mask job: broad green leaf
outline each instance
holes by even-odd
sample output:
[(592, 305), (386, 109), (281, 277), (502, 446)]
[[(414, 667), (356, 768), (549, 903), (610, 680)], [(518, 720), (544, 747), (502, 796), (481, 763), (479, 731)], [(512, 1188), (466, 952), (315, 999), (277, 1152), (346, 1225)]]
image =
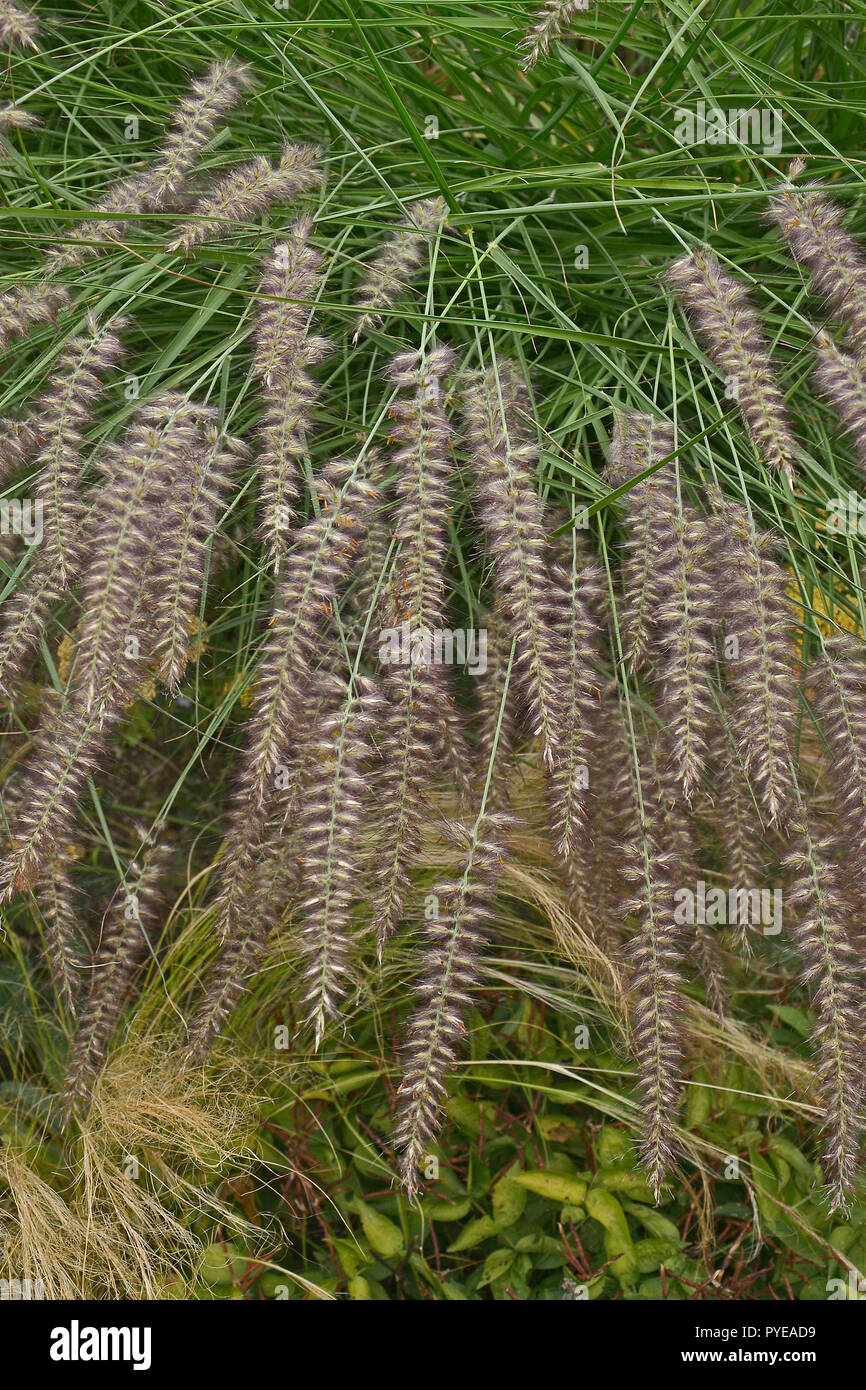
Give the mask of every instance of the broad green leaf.
[(632, 1167), (603, 1167), (598, 1170), (594, 1184), (612, 1192), (622, 1192), (635, 1201), (653, 1203), (655, 1199), (642, 1174)]
[(462, 1201), (428, 1200), (422, 1202), (422, 1210), (429, 1220), (439, 1222), (447, 1222), (460, 1221), (467, 1215), (471, 1208), (471, 1202), (468, 1198)]
[(492, 1191), (492, 1204), (494, 1217), (501, 1227), (508, 1227), (518, 1220), (524, 1211), (527, 1199), (527, 1188), (513, 1179), (521, 1170), (514, 1164), (494, 1185)]
[(357, 1243), (347, 1238), (333, 1237), (332, 1242), (342, 1268), (348, 1277), (352, 1277), (370, 1263), (370, 1258)]
[(206, 1248), (199, 1270), (199, 1277), (212, 1286), (223, 1286), (232, 1285), (234, 1278), (241, 1276), (246, 1268), (247, 1261), (232, 1243), (223, 1244), (216, 1242)]
[(514, 1176), (513, 1181), (529, 1191), (546, 1198), (564, 1204), (580, 1205), (586, 1195), (587, 1185), (585, 1181), (569, 1174), (559, 1174), (542, 1170), (522, 1172)]
[(649, 1274), (658, 1269), (660, 1265), (669, 1263), (672, 1257), (676, 1255), (679, 1242), (674, 1243), (660, 1238), (651, 1237), (639, 1240), (634, 1243), (634, 1259), (639, 1272), (643, 1274)]
[(634, 1142), (628, 1132), (610, 1125), (603, 1125), (596, 1136), (594, 1148), (600, 1166), (608, 1166), (616, 1164), (620, 1164), (629, 1159), (633, 1162), (636, 1156)]
[(444, 1109), (449, 1119), (468, 1137), (477, 1139), (480, 1130), (489, 1138), (496, 1132), (492, 1117), (492, 1107), (488, 1102), (480, 1104), (463, 1096), (453, 1096), (445, 1104)]
[(608, 1258), (613, 1260), (612, 1269), (621, 1285), (632, 1286), (637, 1274), (634, 1247), (623, 1208), (615, 1196), (601, 1188), (594, 1188), (587, 1193), (586, 1206), (588, 1213), (603, 1226), (605, 1233), (605, 1246)]
[(586, 1195), (585, 1205), (589, 1215), (600, 1223), (615, 1245), (615, 1253), (633, 1250), (633, 1243), (625, 1213), (621, 1204), (613, 1194), (601, 1188), (592, 1188)]
[(655, 1208), (631, 1202), (624, 1201), (622, 1205), (627, 1213), (635, 1217), (638, 1221), (651, 1236), (677, 1244), (681, 1243), (681, 1237), (677, 1226), (662, 1213)]
[(810, 1187), (821, 1180), (820, 1170), (802, 1152), (796, 1145), (782, 1135), (773, 1134), (768, 1141), (767, 1148), (770, 1153), (776, 1153), (785, 1159), (786, 1163), (806, 1179)]
[(509, 1249), (501, 1248), (492, 1252), (485, 1261), (481, 1278), (478, 1284), (479, 1289), (485, 1287), (495, 1280), (503, 1277), (510, 1269), (516, 1257), (515, 1252)]
[(567, 1116), (560, 1112), (553, 1111), (546, 1114), (537, 1115), (535, 1121), (536, 1128), (543, 1139), (551, 1143), (568, 1143), (578, 1131), (579, 1127), (578, 1121)]
[(710, 1087), (704, 1083), (707, 1079), (707, 1074), (705, 1068), (701, 1067), (697, 1069), (694, 1081), (686, 1089), (685, 1121), (689, 1130), (696, 1130), (706, 1123), (710, 1116), (713, 1093)]
[(391, 1259), (405, 1251), (405, 1243), (403, 1233), (400, 1227), (361, 1199), (357, 1199), (353, 1207), (359, 1215), (365, 1236), (372, 1249), (386, 1259)]
[(780, 1021), (784, 1023), (804, 1038), (810, 1038), (814, 1029), (814, 1018), (810, 1011), (804, 1008), (798, 1008), (787, 1005), (777, 1005), (770, 1005), (770, 1012)]
[(499, 1223), (489, 1216), (485, 1214), (468, 1223), (459, 1234), (455, 1241), (448, 1246), (448, 1253), (456, 1253), (476, 1246), (492, 1236), (498, 1234), (500, 1229)]

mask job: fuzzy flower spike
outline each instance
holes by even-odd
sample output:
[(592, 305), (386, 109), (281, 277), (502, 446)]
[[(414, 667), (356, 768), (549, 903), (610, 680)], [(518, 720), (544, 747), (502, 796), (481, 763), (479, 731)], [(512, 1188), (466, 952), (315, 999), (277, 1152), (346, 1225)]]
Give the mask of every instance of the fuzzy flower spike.
[(729, 687), (729, 725), (741, 764), (751, 781), (760, 807), (769, 824), (784, 825), (792, 808), (794, 793), (792, 762), (799, 703), (793, 659), (793, 617), (787, 594), (787, 575), (775, 557), (779, 538), (757, 530), (750, 509), (711, 486), (707, 491), (717, 519), (712, 532), (716, 536), (718, 612), (727, 648), (733, 653), (728, 665)]
[(524, 54), (522, 64), (525, 71), (535, 66), (541, 58), (548, 55), (551, 43), (564, 35), (577, 15), (587, 11), (589, 7), (589, 0), (546, 0), (545, 4), (538, 12), (534, 21), (519, 45)]
[(781, 390), (776, 383), (776, 374), (758, 315), (743, 284), (726, 270), (711, 252), (699, 248), (671, 264), (664, 278), (678, 295), (711, 361), (726, 377), (728, 391), (737, 401), (756, 451), (769, 469), (782, 472), (792, 483), (798, 448), (789, 426)]
[(0, 43), (5, 47), (22, 47), (37, 50), (36, 38), (39, 32), (39, 24), (34, 14), (30, 11), (26, 11), (13, 4), (8, 0), (0, 0)]
[(321, 256), (310, 244), (311, 218), (303, 217), (294, 224), (286, 241), (276, 246), (269, 256), (260, 282), (261, 304), (257, 316), (253, 370), (259, 382), (262, 416), (259, 431), (258, 469), (261, 504), (259, 532), (266, 545), (274, 570), (278, 573), (290, 541), (294, 505), (301, 491), (301, 465), (307, 454), (307, 443), (317, 391), (309, 370), (326, 356), (328, 341), (310, 332), (310, 322), (321, 279)]
[(415, 990), (419, 1002), (408, 1023), (402, 1078), (397, 1101), (396, 1146), (402, 1151), (401, 1174), (410, 1200), (415, 1199), (425, 1156), (439, 1133), (446, 1078), (455, 1064), (465, 1031), (463, 1018), (472, 1005), (472, 991), (478, 980), (481, 957), (502, 866), (502, 843), (509, 830), (509, 819), (500, 815), (487, 816), (470, 831), (460, 826), (452, 826), (452, 836), (463, 852), (463, 872), (458, 881), (437, 885), (432, 893), (440, 911), (425, 922), (426, 943), (422, 954), (420, 977)]
[(857, 241), (844, 227), (845, 209), (829, 197), (818, 184), (795, 185), (793, 181), (806, 165), (800, 159), (790, 165), (787, 179), (775, 193), (765, 217), (779, 228), (796, 260), (809, 270), (817, 288), (826, 300), (833, 315), (843, 324), (851, 348), (857, 358), (866, 353), (866, 258)]
[(169, 251), (180, 251), (185, 255), (206, 241), (227, 235), (234, 225), (247, 223), (262, 216), (272, 205), (291, 202), (321, 183), (320, 151), (313, 146), (288, 144), (284, 149), (279, 163), (272, 166), (263, 155), (231, 172), (202, 195), (194, 205), (190, 215), (168, 247)]
[(413, 276), (422, 263), (425, 249), (439, 234), (447, 215), (447, 206), (442, 198), (418, 201), (409, 207), (403, 220), (368, 267), (366, 277), (358, 293), (358, 301), (362, 311), (357, 320), (353, 339), (353, 343), (372, 327), (378, 325), (408, 289)]
[(464, 389), (463, 405), (481, 523), (489, 544), (503, 612), (515, 644), (515, 674), (531, 714), (534, 733), (540, 737), (543, 760), (550, 771), (555, 766), (566, 681), (566, 658), (559, 618), (562, 600), (547, 563), (547, 539), (535, 479), (540, 451), (522, 421), (526, 410), (525, 393), (514, 364), (500, 362), (470, 377)]
[(229, 806), (226, 842), (217, 878), (214, 932), (223, 947), (214, 983), (191, 1028), (188, 1056), (201, 1056), (208, 1049), (239, 995), (244, 972), (251, 967), (261, 944), (259, 925), (250, 919), (250, 886), (257, 875), (269, 816), (278, 807), (291, 781), (289, 770), (292, 751), (305, 716), (306, 702), (333, 614), (337, 590), (348, 575), (363, 522), (375, 495), (356, 465), (334, 461), (315, 482), (320, 511), (299, 531), (280, 583), (268, 635), (260, 657), (251, 715)]
[(113, 243), (131, 229), (130, 219), (142, 213), (161, 211), (178, 205), (191, 170), (212, 140), (221, 119), (237, 102), (250, 80), (249, 70), (232, 60), (217, 60), (202, 77), (196, 78), (175, 111), (171, 126), (154, 163), (140, 173), (132, 174), (111, 186), (92, 210), (99, 215), (75, 224), (68, 244), (55, 246), (46, 253), (41, 277), (36, 283), (15, 287), (0, 296), (0, 349), (16, 336), (27, 335), (35, 325), (53, 323), (71, 301), (69, 292), (55, 280), (61, 272), (78, 267)]
[(451, 349), (440, 345), (425, 357), (413, 352), (400, 354), (391, 364), (390, 381), (403, 393), (395, 406), (393, 437), (400, 446), (394, 459), (399, 469), (398, 505), (393, 534), (399, 546), (394, 569), (394, 581), (382, 637), (408, 638), (408, 660), (394, 660), (383, 639), (382, 648), (388, 658), (383, 679), (388, 705), (383, 715), (383, 850), (374, 905), (374, 921), (380, 953), (398, 925), (411, 884), (411, 869), (420, 848), (424, 800), (440, 767), (444, 714), (450, 694), (446, 668), (434, 662), (428, 648), (433, 634), (447, 626), (445, 615), (445, 562), (449, 544), (447, 518), (451, 502), (449, 482), (453, 464), (450, 449), (451, 429), (445, 409), (444, 379), (452, 360)]
[(173, 854), (172, 848), (165, 844), (151, 844), (134, 864), (127, 885), (119, 889), (106, 914), (102, 927), (100, 942), (92, 960), (92, 983), (82, 1011), (68, 1066), (64, 1094), (64, 1114), (67, 1122), (73, 1112), (84, 1110), (94, 1080), (105, 1060), (108, 1047), (124, 1002), (130, 990), (139, 967), (153, 948), (161, 911), (167, 895), (166, 880)]
[(351, 694), (341, 679), (332, 683), (332, 707), (320, 722), (313, 739), (311, 773), (307, 784), (299, 826), (304, 895), (300, 910), (302, 925), (300, 941), (305, 1017), (313, 1031), (316, 1049), (320, 1046), (328, 1020), (336, 1018), (347, 985), (353, 941), (351, 909), (362, 876), (372, 739), (384, 702), (374, 682), (359, 677), (356, 693)]
[(862, 1132), (862, 1003), (864, 980), (862, 962), (852, 946), (849, 934), (850, 908), (838, 862), (836, 840), (817, 831), (806, 808), (800, 806), (795, 823), (794, 845), (783, 864), (793, 881), (786, 900), (794, 920), (793, 943), (800, 958), (802, 980), (810, 988), (816, 1020), (814, 1042), (817, 1058), (817, 1079), (824, 1112), (824, 1164), (829, 1190), (831, 1210), (845, 1210), (853, 1192)]

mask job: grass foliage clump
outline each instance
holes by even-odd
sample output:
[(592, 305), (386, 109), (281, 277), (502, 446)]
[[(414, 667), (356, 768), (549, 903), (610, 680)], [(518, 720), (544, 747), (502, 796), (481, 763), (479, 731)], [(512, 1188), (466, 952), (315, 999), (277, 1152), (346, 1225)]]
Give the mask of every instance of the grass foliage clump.
[[(798, 17), (773, 0), (753, 12), (635, 4), (300, 6), (285, 14), (214, 2), (203, 17), (144, 0), (124, 13), (0, 6), (0, 41), (9, 51), (10, 103), (0, 115), (6, 256), (0, 298), (3, 525), (0, 666), (5, 738), (0, 878), (4, 917), (1, 1222), (8, 1269), (41, 1278), (50, 1236), (59, 1243), (50, 1296), (153, 1297), (207, 1290), (268, 1297), (272, 1273), (297, 1298), (613, 1297), (816, 1296), (823, 1264), (863, 1268), (862, 1069), (866, 798), (866, 635), (859, 494), (866, 454), (866, 242), (857, 141), (866, 52), (848, 10)], [(681, 135), (699, 105), (729, 112), (723, 141)], [(780, 141), (753, 138), (733, 107), (781, 122)], [(773, 1254), (754, 1287), (741, 1264), (746, 1241)], [(426, 1234), (459, 1221), (449, 1245)]]

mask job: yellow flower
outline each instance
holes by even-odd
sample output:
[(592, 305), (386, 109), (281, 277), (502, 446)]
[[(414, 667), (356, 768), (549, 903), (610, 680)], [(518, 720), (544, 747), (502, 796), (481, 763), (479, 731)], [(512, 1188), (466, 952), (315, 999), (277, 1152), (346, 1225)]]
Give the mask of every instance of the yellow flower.
[(208, 625), (195, 616), (189, 630), (190, 644), (187, 655), (190, 662), (195, 662), (208, 650), (209, 640), (206, 634)]
[[(802, 633), (814, 626), (827, 639), (841, 630), (862, 636), (857, 597), (849, 585), (837, 577), (832, 580), (828, 577), (823, 585), (811, 583), (807, 577), (797, 578), (789, 565), (786, 570), (792, 576), (786, 590), (791, 600), (797, 625), (801, 629), (800, 646), (802, 650)], [(804, 602), (804, 586), (806, 590), (806, 598)]]
[(72, 636), (67, 634), (59, 642), (57, 650), (56, 662), (59, 679), (65, 685), (68, 677), (75, 648), (75, 642)]

